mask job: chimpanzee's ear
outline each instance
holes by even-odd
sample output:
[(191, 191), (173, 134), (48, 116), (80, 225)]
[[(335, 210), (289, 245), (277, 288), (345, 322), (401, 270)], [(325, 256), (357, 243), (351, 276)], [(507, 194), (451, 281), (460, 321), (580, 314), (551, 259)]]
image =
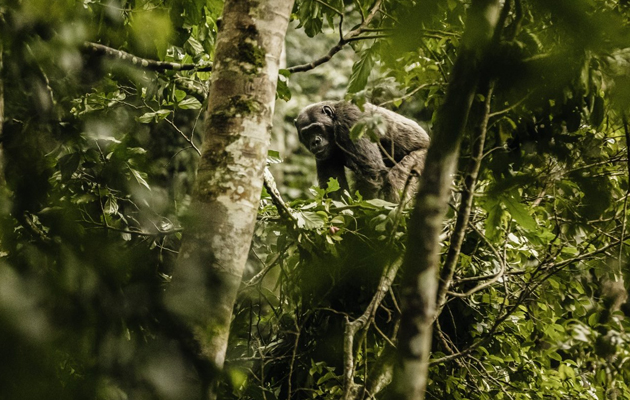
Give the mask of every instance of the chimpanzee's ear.
[(330, 106), (326, 105), (322, 107), (322, 112), (329, 116), (330, 118), (334, 118), (335, 115), (333, 110)]

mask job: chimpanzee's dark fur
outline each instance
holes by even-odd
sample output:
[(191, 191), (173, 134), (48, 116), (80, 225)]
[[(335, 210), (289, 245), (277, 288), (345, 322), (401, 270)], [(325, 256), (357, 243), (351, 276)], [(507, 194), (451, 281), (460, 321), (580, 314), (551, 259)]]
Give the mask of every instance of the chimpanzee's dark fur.
[[(379, 197), (389, 201), (397, 202), (408, 176), (412, 169), (419, 173), (423, 170), (426, 153), (430, 140), (428, 134), (415, 122), (387, 109), (370, 104), (365, 104), (363, 113), (356, 105), (346, 102), (326, 101), (310, 105), (302, 110), (295, 121), (300, 140), (316, 157), (318, 180), (321, 187), (326, 187), (329, 178), (337, 178), (342, 190), (348, 187), (344, 166), (354, 172), (356, 189), (366, 198)], [(380, 146), (365, 136), (354, 142), (348, 136), (354, 124), (365, 117), (374, 114), (380, 114), (386, 125), (386, 133), (380, 137)]]

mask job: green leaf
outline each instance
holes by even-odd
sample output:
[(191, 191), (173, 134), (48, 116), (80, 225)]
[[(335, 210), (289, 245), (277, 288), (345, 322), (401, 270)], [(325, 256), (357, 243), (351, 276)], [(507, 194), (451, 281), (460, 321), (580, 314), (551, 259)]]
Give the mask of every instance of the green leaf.
[(175, 98), (177, 102), (179, 102), (183, 100), (186, 96), (186, 92), (182, 90), (175, 90), (174, 93)]
[(295, 216), (297, 217), (297, 224), (299, 228), (310, 230), (321, 228), (325, 225), (325, 219), (319, 214), (315, 212), (306, 211), (296, 212)]
[(177, 104), (177, 107), (181, 109), (200, 109), (202, 106), (200, 102), (196, 98), (192, 97), (188, 97), (182, 101)]
[(274, 164), (278, 164), (283, 162), (283, 160), (281, 157), (279, 152), (275, 150), (268, 150), (267, 158), (266, 161), (267, 165)]
[(485, 203), (484, 207), (488, 213), (488, 217), (485, 223), (485, 232), (488, 239), (492, 241), (498, 238), (500, 231), (501, 224), (501, 220), (503, 215), (503, 211), (499, 204), (497, 200), (490, 200), (488, 199)]
[(365, 123), (361, 122), (358, 122), (351, 128), (349, 136), (352, 141), (356, 141), (362, 137), (365, 133), (367, 131), (367, 127)]
[(397, 206), (397, 204), (380, 199), (369, 199), (371, 200), (367, 200), (364, 202), (380, 208), (393, 208)]
[(119, 207), (116, 199), (112, 197), (109, 197), (105, 203), (103, 211), (107, 214), (112, 215), (117, 214)]
[(126, 154), (130, 155), (131, 156), (139, 155), (143, 155), (147, 153), (147, 152), (144, 148), (138, 147), (130, 147), (125, 150)]
[(129, 167), (134, 177), (138, 183), (145, 187), (149, 190), (151, 190), (150, 186), (142, 175), (146, 175), (130, 167)]
[(319, 385), (331, 379), (335, 379), (336, 377), (336, 375), (331, 370), (317, 380), (317, 385)]
[(340, 190), (340, 186), (337, 179), (335, 178), (329, 178), (328, 182), (327, 183), (327, 187), (325, 192), (326, 194), (334, 192)]
[(521, 203), (511, 196), (506, 196), (503, 200), (504, 206), (505, 204), (507, 210), (511, 215), (514, 220), (522, 227), (527, 230), (534, 231), (537, 227), (536, 221), (534, 219), (522, 205)]
[(374, 60), (371, 48), (370, 50), (364, 52), (360, 60), (356, 62), (353, 66), (348, 89), (348, 93), (355, 93), (360, 91), (364, 89), (367, 84), (370, 75), (374, 67)]
[(159, 110), (155, 112), (150, 112), (146, 113), (139, 117), (138, 116), (138, 121), (141, 123), (151, 123), (154, 121), (158, 121), (163, 119), (171, 113), (171, 111), (170, 110), (166, 110), (162, 109), (164, 110)]
[(288, 101), (291, 99), (292, 95), (290, 88), (289, 90), (288, 81), (288, 77), (287, 77), (283, 75), (279, 75), (277, 82), (277, 87), (276, 94), (277, 98), (282, 99), (280, 100)]
[(592, 327), (594, 327), (598, 324), (600, 315), (597, 313), (595, 312), (591, 314), (588, 319), (588, 325)]
[(72, 198), (72, 202), (78, 205), (91, 203), (97, 200), (97, 197), (94, 195), (89, 193), (85, 193), (77, 197)]
[(561, 362), (562, 360), (562, 358), (557, 352), (554, 351), (547, 353), (547, 355), (550, 358)]

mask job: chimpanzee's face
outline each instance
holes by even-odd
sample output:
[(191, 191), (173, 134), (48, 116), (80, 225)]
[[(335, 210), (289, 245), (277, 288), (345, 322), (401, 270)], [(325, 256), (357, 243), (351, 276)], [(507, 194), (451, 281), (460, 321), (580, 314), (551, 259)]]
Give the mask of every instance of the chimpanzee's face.
[(298, 131), (300, 140), (315, 157), (319, 160), (325, 160), (331, 157), (335, 146), (333, 134), (334, 134), (334, 111), (329, 105), (314, 104), (302, 110), (295, 121), (295, 125)]

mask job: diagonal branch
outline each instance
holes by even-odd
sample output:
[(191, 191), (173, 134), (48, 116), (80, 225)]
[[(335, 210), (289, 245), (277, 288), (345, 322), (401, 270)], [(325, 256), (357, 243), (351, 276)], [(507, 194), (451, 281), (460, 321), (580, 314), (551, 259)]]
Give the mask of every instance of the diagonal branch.
[[(347, 44), (352, 41), (367, 39), (374, 39), (382, 36), (374, 36), (360, 37), (361, 34), (367, 31), (367, 27), (372, 21), (380, 9), (383, 0), (377, 0), (371, 9), (369, 13), (358, 27), (347, 33), (346, 35), (340, 34), (340, 38), (337, 44), (324, 56), (309, 63), (291, 67), (287, 69), (291, 73), (308, 71), (313, 69), (322, 64), (327, 62)], [(340, 15), (341, 19), (339, 28), (341, 34), (341, 26), (343, 19), (343, 14), (337, 10), (332, 9)]]
[[(628, 205), (628, 198), (630, 195), (630, 184), (624, 199), (623, 210), (623, 217), (621, 225), (622, 227), (621, 238), (623, 239), (625, 235), (626, 227), (626, 220)], [(622, 116), (622, 120), (626, 142), (626, 148), (629, 153), (630, 145), (630, 131), (626, 114), (623, 111)], [(622, 264), (622, 256), (624, 247), (623, 242), (620, 242), (618, 260), (620, 267)], [(630, 157), (628, 157), (627, 165), (629, 184), (630, 182)]]
[(446, 301), (446, 296), (453, 278), (454, 273), (459, 257), (461, 248), (465, 235), (473, 205), (474, 195), (483, 154), (491, 104), (491, 99), (494, 86), (494, 81), (487, 82), (483, 91), (485, 98), (483, 105), (483, 114), (480, 122), (475, 130), (475, 134), (473, 138), (473, 148), (464, 183), (460, 206), (458, 210), (456, 224), (451, 239), (450, 244), (445, 262), (440, 272), (440, 278), (436, 302), (437, 310), (434, 318), (438, 317)]

